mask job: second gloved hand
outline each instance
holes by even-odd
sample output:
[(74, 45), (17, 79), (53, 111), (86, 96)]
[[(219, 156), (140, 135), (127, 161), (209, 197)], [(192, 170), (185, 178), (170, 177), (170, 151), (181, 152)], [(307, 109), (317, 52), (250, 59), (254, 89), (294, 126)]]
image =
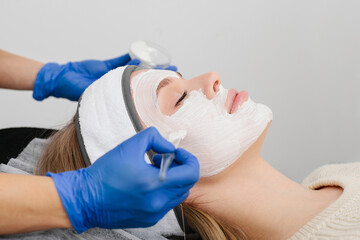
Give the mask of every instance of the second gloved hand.
[(129, 54), (124, 55), (113, 59), (103, 61), (97, 60), (88, 60), (77, 62), (69, 62), (62, 65), (55, 63), (47, 63), (40, 69), (35, 80), (33, 91), (33, 98), (40, 101), (50, 96), (65, 98), (70, 100), (77, 101), (87, 87), (96, 80), (109, 71), (120, 66), (124, 66), (131, 60)]
[[(99, 60), (88, 60), (76, 62), (69, 62), (62, 65), (55, 63), (47, 63), (40, 69), (35, 80), (33, 91), (33, 98), (40, 101), (50, 96), (53, 96), (59, 98), (66, 98), (73, 101), (77, 101), (88, 86), (109, 71), (118, 67), (128, 65), (139, 65), (140, 61), (137, 59), (131, 60), (129, 54), (124, 55), (113, 59), (103, 61)], [(176, 71), (177, 67), (172, 65), (165, 69)]]
[[(190, 189), (199, 179), (199, 162), (194, 156), (183, 149), (175, 149), (173, 145), (164, 139), (155, 128), (151, 127), (139, 133), (116, 147), (104, 155), (88, 168), (56, 174), (48, 173), (47, 175), (52, 177), (64, 207), (74, 228), (80, 233), (90, 228), (96, 227), (109, 228), (123, 228), (146, 227), (153, 225), (158, 221), (170, 210), (186, 199)], [(159, 153), (174, 152), (177, 164), (169, 168), (165, 181), (159, 181), (159, 167), (147, 164), (144, 159), (144, 155), (150, 148)]]

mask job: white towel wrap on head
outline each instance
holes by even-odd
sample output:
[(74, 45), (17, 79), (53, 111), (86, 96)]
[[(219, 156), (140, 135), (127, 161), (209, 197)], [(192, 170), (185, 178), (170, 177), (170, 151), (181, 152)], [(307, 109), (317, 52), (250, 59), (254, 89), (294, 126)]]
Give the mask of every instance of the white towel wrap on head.
[[(80, 129), (86, 151), (88, 155), (90, 162), (93, 163), (100, 157), (122, 142), (136, 134), (135, 130), (126, 109), (122, 92), (121, 82), (124, 71), (126, 67), (119, 67), (107, 73), (88, 87), (81, 97), (81, 101), (78, 109)], [(150, 162), (148, 158), (146, 162)]]

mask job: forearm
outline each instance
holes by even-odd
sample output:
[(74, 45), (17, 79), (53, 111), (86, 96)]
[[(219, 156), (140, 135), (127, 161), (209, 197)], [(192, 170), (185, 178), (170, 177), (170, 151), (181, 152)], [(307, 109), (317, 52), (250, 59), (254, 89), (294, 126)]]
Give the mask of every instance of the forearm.
[(19, 56), (0, 50), (0, 88), (4, 88), (22, 90), (32, 90), (34, 85), (35, 80), (38, 72), (44, 64), (40, 62), (23, 57)]
[(33, 176), (0, 173), (0, 234), (8, 234), (19, 233), (56, 228), (68, 228), (72, 226), (58, 194), (53, 181), (51, 177)]

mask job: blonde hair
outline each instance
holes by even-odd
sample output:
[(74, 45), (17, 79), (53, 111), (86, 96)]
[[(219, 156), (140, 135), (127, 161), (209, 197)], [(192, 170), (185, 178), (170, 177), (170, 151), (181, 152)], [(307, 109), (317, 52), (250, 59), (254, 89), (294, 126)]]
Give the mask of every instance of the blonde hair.
[[(48, 172), (52, 172), (56, 173), (74, 170), (86, 167), (82, 157), (76, 133), (75, 124), (75, 118), (73, 118), (71, 122), (65, 127), (50, 137), (51, 138), (49, 143), (45, 148), (38, 162), (35, 170), (35, 174), (40, 175), (44, 175)], [(209, 239), (227, 239), (232, 240), (243, 239), (247, 239), (246, 235), (238, 228), (224, 223), (201, 210), (193, 207), (186, 203), (182, 203), (185, 218), (192, 229), (193, 230), (200, 234), (201, 238), (205, 240)]]
[(86, 167), (86, 166), (83, 160), (79, 144), (77, 138), (75, 126), (75, 117), (68, 125), (51, 136), (50, 142), (48, 144), (45, 148), (39, 160), (35, 169), (35, 175), (44, 175), (48, 172), (58, 173), (61, 172), (74, 170)]

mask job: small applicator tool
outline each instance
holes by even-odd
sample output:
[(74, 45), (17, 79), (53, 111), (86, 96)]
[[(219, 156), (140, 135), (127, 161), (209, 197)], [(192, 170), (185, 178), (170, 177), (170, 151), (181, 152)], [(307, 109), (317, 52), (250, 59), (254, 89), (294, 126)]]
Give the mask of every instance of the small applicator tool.
[[(165, 179), (166, 173), (169, 167), (175, 158), (175, 153), (163, 153), (162, 156), (160, 168), (159, 179), (160, 181), (164, 181)], [(187, 131), (185, 130), (181, 130), (173, 132), (169, 135), (169, 137), (168, 141), (170, 141), (175, 147), (176, 149), (179, 145), (180, 141), (184, 139), (186, 137)]]

